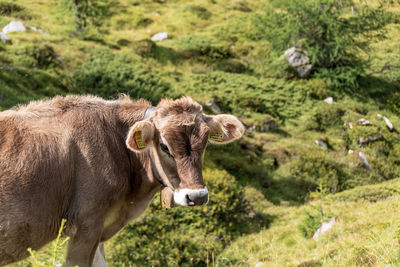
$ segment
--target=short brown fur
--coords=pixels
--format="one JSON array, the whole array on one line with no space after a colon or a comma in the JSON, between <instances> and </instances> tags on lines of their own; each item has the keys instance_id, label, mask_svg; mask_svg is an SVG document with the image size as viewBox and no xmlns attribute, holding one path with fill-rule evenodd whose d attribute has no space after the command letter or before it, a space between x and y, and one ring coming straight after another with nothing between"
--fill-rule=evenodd
<instances>
[{"instance_id":1,"label":"short brown fur","mask_svg":"<svg viewBox=\"0 0 400 267\"><path fill-rule=\"evenodd\" d=\"M174 188L202 188L204 184L201 172L202 160L210 129L206 122L212 119L203 114L201 106L189 98L161 101L148 121L154 124L156 130L150 153L134 153L127 148L127 136L130 128L143 119L146 111L152 105L145 100L133 101L128 96L121 96L118 100L108 101L92 96L66 96L43 101L37 101L0 113L0 266L22 259L28 255L27 248L38 249L55 238L62 219L67 219L66 234L70 236L67 258L67 266L78 265L82 267L91 266L99 244L110 238L122 228L128 221L137 217L144 211L153 197L163 187L156 180L152 170L149 156L162 159L156 168L166 172L167 178ZM159 136L166 138L175 159L171 159L159 150ZM241 136L244 130L239 122L238 127Z\"/></svg>"}]
</instances>

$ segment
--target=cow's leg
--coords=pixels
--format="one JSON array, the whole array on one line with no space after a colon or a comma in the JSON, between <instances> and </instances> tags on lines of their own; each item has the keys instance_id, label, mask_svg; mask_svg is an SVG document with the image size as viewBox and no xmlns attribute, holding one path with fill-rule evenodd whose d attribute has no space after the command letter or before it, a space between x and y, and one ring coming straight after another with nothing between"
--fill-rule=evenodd
<instances>
[{"instance_id":1,"label":"cow's leg","mask_svg":"<svg viewBox=\"0 0 400 267\"><path fill-rule=\"evenodd\" d=\"M77 231L70 239L68 246L66 265L68 267L76 266L83 267L92 267L93 260L98 246L101 232L101 228L95 229L92 227L85 227Z\"/></svg>"},{"instance_id":2,"label":"cow's leg","mask_svg":"<svg viewBox=\"0 0 400 267\"><path fill-rule=\"evenodd\" d=\"M100 244L99 244L96 250L96 251L93 262L93 267L107 267L107 264L105 258L104 248L104 244L102 243Z\"/></svg>"}]
</instances>

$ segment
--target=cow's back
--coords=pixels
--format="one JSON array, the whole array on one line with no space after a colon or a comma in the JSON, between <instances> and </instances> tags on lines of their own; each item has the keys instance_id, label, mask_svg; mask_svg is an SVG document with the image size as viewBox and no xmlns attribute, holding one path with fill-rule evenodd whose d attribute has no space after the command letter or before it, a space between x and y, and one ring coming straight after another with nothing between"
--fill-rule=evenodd
<instances>
[{"instance_id":1,"label":"cow's back","mask_svg":"<svg viewBox=\"0 0 400 267\"><path fill-rule=\"evenodd\" d=\"M74 147L69 136L68 130L63 123L55 118L45 118L25 116L0 116L0 265L22 258L27 256L27 248L37 249L53 239L57 232L67 200L70 195L71 180L73 169L73 151Z\"/></svg>"}]
</instances>

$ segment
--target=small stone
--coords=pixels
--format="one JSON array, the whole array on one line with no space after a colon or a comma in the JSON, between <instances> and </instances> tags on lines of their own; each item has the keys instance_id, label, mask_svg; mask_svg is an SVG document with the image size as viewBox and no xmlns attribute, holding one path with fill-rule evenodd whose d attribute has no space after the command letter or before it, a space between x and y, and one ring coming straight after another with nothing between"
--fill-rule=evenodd
<instances>
[{"instance_id":1,"label":"small stone","mask_svg":"<svg viewBox=\"0 0 400 267\"><path fill-rule=\"evenodd\" d=\"M359 145L363 145L367 144L371 142L377 141L382 139L384 137L380 134L378 133L376 134L371 136L361 137L359 138L358 143Z\"/></svg>"},{"instance_id":2,"label":"small stone","mask_svg":"<svg viewBox=\"0 0 400 267\"><path fill-rule=\"evenodd\" d=\"M307 77L311 71L313 66L309 64L310 60L308 56L307 57L307 52L296 48L297 47L291 47L291 48L285 51L286 60L292 67L296 68L297 71L300 77L303 78Z\"/></svg>"},{"instance_id":3,"label":"small stone","mask_svg":"<svg viewBox=\"0 0 400 267\"><path fill-rule=\"evenodd\" d=\"M156 34L150 39L153 41L161 41L168 38L168 33L166 32L161 32Z\"/></svg>"},{"instance_id":4,"label":"small stone","mask_svg":"<svg viewBox=\"0 0 400 267\"><path fill-rule=\"evenodd\" d=\"M11 43L11 39L5 35L5 34L1 32L0 34L0 38L3 43L7 44Z\"/></svg>"},{"instance_id":5,"label":"small stone","mask_svg":"<svg viewBox=\"0 0 400 267\"><path fill-rule=\"evenodd\" d=\"M309 57L305 54L308 54L306 52L296 48L297 47L293 47L285 51L285 55L288 62L292 67L298 67L309 64Z\"/></svg>"},{"instance_id":6,"label":"small stone","mask_svg":"<svg viewBox=\"0 0 400 267\"><path fill-rule=\"evenodd\" d=\"M371 168L370 164L369 164L365 155L361 152L353 151L354 150L349 150L348 153L349 155L353 155L360 158L363 162L363 164L358 166L361 166L367 169L368 170L372 169ZM352 166L355 163L351 163Z\"/></svg>"},{"instance_id":7,"label":"small stone","mask_svg":"<svg viewBox=\"0 0 400 267\"><path fill-rule=\"evenodd\" d=\"M26 29L23 24L22 22L18 21L12 21L4 27L2 31L5 34L13 32L22 32L26 31Z\"/></svg>"},{"instance_id":8,"label":"small stone","mask_svg":"<svg viewBox=\"0 0 400 267\"><path fill-rule=\"evenodd\" d=\"M151 29L147 29L147 32L150 33L151 31Z\"/></svg>"},{"instance_id":9,"label":"small stone","mask_svg":"<svg viewBox=\"0 0 400 267\"><path fill-rule=\"evenodd\" d=\"M393 131L394 128L392 124L389 120L388 118L384 117L383 117L387 126L391 132L392 131Z\"/></svg>"},{"instance_id":10,"label":"small stone","mask_svg":"<svg viewBox=\"0 0 400 267\"><path fill-rule=\"evenodd\" d=\"M348 124L350 129L354 128L353 127L352 123L350 121Z\"/></svg>"},{"instance_id":11,"label":"small stone","mask_svg":"<svg viewBox=\"0 0 400 267\"><path fill-rule=\"evenodd\" d=\"M156 17L160 16L160 13L156 12L158 13L155 13L155 15Z\"/></svg>"},{"instance_id":12,"label":"small stone","mask_svg":"<svg viewBox=\"0 0 400 267\"><path fill-rule=\"evenodd\" d=\"M319 146L323 146L324 148L328 148L327 142L326 144L324 141L320 140L316 139L318 140L315 140L315 143Z\"/></svg>"},{"instance_id":13,"label":"small stone","mask_svg":"<svg viewBox=\"0 0 400 267\"><path fill-rule=\"evenodd\" d=\"M333 98L331 97L329 97L325 99L324 102L329 103L327 104L332 104L333 102Z\"/></svg>"},{"instance_id":14,"label":"small stone","mask_svg":"<svg viewBox=\"0 0 400 267\"><path fill-rule=\"evenodd\" d=\"M253 266L256 267L261 267L265 264L262 262L258 262Z\"/></svg>"},{"instance_id":15,"label":"small stone","mask_svg":"<svg viewBox=\"0 0 400 267\"><path fill-rule=\"evenodd\" d=\"M333 217L327 222L323 222L319 228L318 229L313 236L313 238L316 242L318 240L319 236L324 234L330 230L331 230L335 222L335 217Z\"/></svg>"},{"instance_id":16,"label":"small stone","mask_svg":"<svg viewBox=\"0 0 400 267\"><path fill-rule=\"evenodd\" d=\"M309 75L311 71L313 66L310 64L308 64L298 68L297 70L299 74L299 75L301 78L305 78Z\"/></svg>"},{"instance_id":17,"label":"small stone","mask_svg":"<svg viewBox=\"0 0 400 267\"><path fill-rule=\"evenodd\" d=\"M382 118L382 115L381 114L377 114L378 119L379 118Z\"/></svg>"},{"instance_id":18,"label":"small stone","mask_svg":"<svg viewBox=\"0 0 400 267\"><path fill-rule=\"evenodd\" d=\"M34 31L44 34L44 33L41 29L31 26L29 28Z\"/></svg>"},{"instance_id":19,"label":"small stone","mask_svg":"<svg viewBox=\"0 0 400 267\"><path fill-rule=\"evenodd\" d=\"M356 122L359 122L357 123L363 126L369 126L373 124L364 118L362 118L360 119Z\"/></svg>"},{"instance_id":20,"label":"small stone","mask_svg":"<svg viewBox=\"0 0 400 267\"><path fill-rule=\"evenodd\" d=\"M368 162L365 156L362 152L357 153L359 154L359 157L363 160L365 168L368 170L372 169L371 168L371 167Z\"/></svg>"},{"instance_id":21,"label":"small stone","mask_svg":"<svg viewBox=\"0 0 400 267\"><path fill-rule=\"evenodd\" d=\"M217 104L213 101L209 101L205 103L205 105L215 112L219 114L220 112L221 114L221 110Z\"/></svg>"}]
</instances>

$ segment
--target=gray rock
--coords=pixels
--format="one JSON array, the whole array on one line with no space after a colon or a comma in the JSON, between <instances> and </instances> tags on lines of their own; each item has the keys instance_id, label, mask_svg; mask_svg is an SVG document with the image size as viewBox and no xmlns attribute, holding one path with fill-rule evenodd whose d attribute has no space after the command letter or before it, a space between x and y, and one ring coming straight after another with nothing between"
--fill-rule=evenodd
<instances>
[{"instance_id":1,"label":"gray rock","mask_svg":"<svg viewBox=\"0 0 400 267\"><path fill-rule=\"evenodd\" d=\"M358 143L361 147L361 145L365 145L371 142L377 141L382 139L384 137L380 134L378 133L376 134L371 136L361 137L359 138Z\"/></svg>"},{"instance_id":2,"label":"gray rock","mask_svg":"<svg viewBox=\"0 0 400 267\"><path fill-rule=\"evenodd\" d=\"M371 169L371 167L368 162L366 156L361 152L359 152L359 156L363 161L365 168L369 170Z\"/></svg>"},{"instance_id":3,"label":"gray rock","mask_svg":"<svg viewBox=\"0 0 400 267\"><path fill-rule=\"evenodd\" d=\"M154 35L153 36L151 39L153 41L160 41L168 38L168 33L166 32L162 32L158 33Z\"/></svg>"},{"instance_id":4,"label":"gray rock","mask_svg":"<svg viewBox=\"0 0 400 267\"><path fill-rule=\"evenodd\" d=\"M260 267L264 266L264 263L262 262L258 262L253 266L256 267Z\"/></svg>"},{"instance_id":5,"label":"gray rock","mask_svg":"<svg viewBox=\"0 0 400 267\"><path fill-rule=\"evenodd\" d=\"M333 98L331 97L329 97L325 99L324 102L325 102L329 104L333 104Z\"/></svg>"},{"instance_id":6,"label":"gray rock","mask_svg":"<svg viewBox=\"0 0 400 267\"><path fill-rule=\"evenodd\" d=\"M371 126L372 124L372 123L364 118L362 118L357 121L358 123L359 124L363 126Z\"/></svg>"},{"instance_id":7,"label":"gray rock","mask_svg":"<svg viewBox=\"0 0 400 267\"><path fill-rule=\"evenodd\" d=\"M335 222L335 217L333 217L327 222L323 222L317 230L313 236L313 238L316 242L320 236L324 234L330 230L331 230Z\"/></svg>"},{"instance_id":8,"label":"gray rock","mask_svg":"<svg viewBox=\"0 0 400 267\"><path fill-rule=\"evenodd\" d=\"M310 64L310 60L308 56L306 51L303 51L295 47L291 47L291 48L285 51L286 60L287 60L290 65L296 69L300 77L303 78L307 77L311 71L313 66Z\"/></svg>"},{"instance_id":9,"label":"gray rock","mask_svg":"<svg viewBox=\"0 0 400 267\"><path fill-rule=\"evenodd\" d=\"M5 34L1 32L0 35L0 39L3 43L7 44L11 43L11 39L5 35Z\"/></svg>"},{"instance_id":10,"label":"gray rock","mask_svg":"<svg viewBox=\"0 0 400 267\"><path fill-rule=\"evenodd\" d=\"M30 29L37 32L44 34L44 33L41 29L31 26L29 26Z\"/></svg>"},{"instance_id":11,"label":"gray rock","mask_svg":"<svg viewBox=\"0 0 400 267\"><path fill-rule=\"evenodd\" d=\"M26 29L22 22L18 21L12 21L4 27L2 31L5 34L13 32L22 32L26 31Z\"/></svg>"},{"instance_id":12,"label":"gray rock","mask_svg":"<svg viewBox=\"0 0 400 267\"><path fill-rule=\"evenodd\" d=\"M251 126L251 129L254 130L258 132L268 132L272 130L276 130L278 127L278 126L274 119L267 119L267 120L260 124Z\"/></svg>"},{"instance_id":13,"label":"gray rock","mask_svg":"<svg viewBox=\"0 0 400 267\"><path fill-rule=\"evenodd\" d=\"M392 124L389 120L388 118L384 117L383 117L387 126L391 132L392 131L393 131L394 128Z\"/></svg>"},{"instance_id":14,"label":"gray rock","mask_svg":"<svg viewBox=\"0 0 400 267\"><path fill-rule=\"evenodd\" d=\"M217 104L213 101L209 101L204 104L207 106L212 110L217 113L221 113L221 110Z\"/></svg>"},{"instance_id":15,"label":"gray rock","mask_svg":"<svg viewBox=\"0 0 400 267\"><path fill-rule=\"evenodd\" d=\"M349 150L348 154L353 155L360 158L363 162L363 164L358 166L361 166L368 170L371 170L371 167L367 160L366 156L361 152L353 151L354 150Z\"/></svg>"},{"instance_id":16,"label":"gray rock","mask_svg":"<svg viewBox=\"0 0 400 267\"><path fill-rule=\"evenodd\" d=\"M302 78L306 78L310 73L312 69L313 66L311 64L307 64L307 65L302 66L298 68L297 69L298 72L300 77Z\"/></svg>"},{"instance_id":17,"label":"gray rock","mask_svg":"<svg viewBox=\"0 0 400 267\"><path fill-rule=\"evenodd\" d=\"M324 141L320 140L316 139L318 140L315 140L315 143L319 146L321 146L325 148L328 148L327 142L326 144Z\"/></svg>"},{"instance_id":18,"label":"gray rock","mask_svg":"<svg viewBox=\"0 0 400 267\"><path fill-rule=\"evenodd\" d=\"M285 51L285 55L288 62L292 67L298 67L309 64L310 61L308 56L306 52L296 48L297 47L291 47L291 48Z\"/></svg>"}]
</instances>

